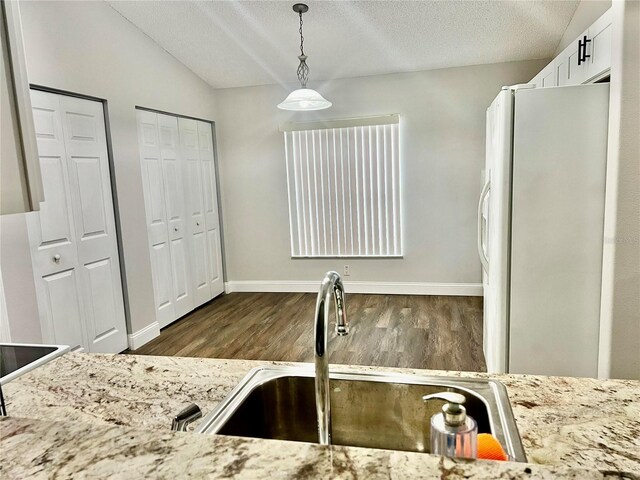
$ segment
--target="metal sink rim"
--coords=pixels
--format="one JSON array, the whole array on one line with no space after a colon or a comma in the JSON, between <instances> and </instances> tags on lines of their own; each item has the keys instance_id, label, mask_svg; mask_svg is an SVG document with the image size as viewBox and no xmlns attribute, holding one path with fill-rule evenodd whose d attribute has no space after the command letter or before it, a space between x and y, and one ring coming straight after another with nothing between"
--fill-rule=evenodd
<instances>
[{"instance_id":1,"label":"metal sink rim","mask_svg":"<svg viewBox=\"0 0 640 480\"><path fill-rule=\"evenodd\" d=\"M486 407L492 432L504 446L510 459L519 462L527 462L526 456L505 387L500 381L490 379L433 375L429 376L417 375L394 372L356 372L338 369L330 369L330 379L350 381L363 381L419 385L432 385L457 388L466 391L480 399ZM312 364L296 366L264 366L253 368L230 392L198 425L195 432L206 434L216 434L225 424L245 400L255 389L272 380L284 377L314 377L315 373ZM495 401L495 409L487 397L491 396Z\"/></svg>"}]
</instances>

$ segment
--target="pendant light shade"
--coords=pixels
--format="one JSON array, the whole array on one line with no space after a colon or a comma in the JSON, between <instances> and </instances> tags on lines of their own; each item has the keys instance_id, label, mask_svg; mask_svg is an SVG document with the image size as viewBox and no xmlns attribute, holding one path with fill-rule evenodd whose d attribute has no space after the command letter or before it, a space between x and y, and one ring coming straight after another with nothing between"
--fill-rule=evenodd
<instances>
[{"instance_id":1,"label":"pendant light shade","mask_svg":"<svg viewBox=\"0 0 640 480\"><path fill-rule=\"evenodd\" d=\"M309 111L326 109L332 106L332 103L327 100L315 90L307 88L307 84L309 73L309 68L306 63L307 56L304 53L304 37L302 33L303 20L302 19L302 14L308 11L308 6L304 4L295 4L292 9L299 15L300 21L300 26L299 30L301 42L300 45L300 54L298 58L300 62L297 71L297 76L302 88L296 90L290 93L285 100L278 105L278 108L285 110L298 111Z\"/></svg>"},{"instance_id":2,"label":"pendant light shade","mask_svg":"<svg viewBox=\"0 0 640 480\"><path fill-rule=\"evenodd\" d=\"M306 88L301 88L290 93L284 101L277 105L281 110L301 111L320 110L328 108L332 106L331 102L327 100L315 90Z\"/></svg>"}]
</instances>

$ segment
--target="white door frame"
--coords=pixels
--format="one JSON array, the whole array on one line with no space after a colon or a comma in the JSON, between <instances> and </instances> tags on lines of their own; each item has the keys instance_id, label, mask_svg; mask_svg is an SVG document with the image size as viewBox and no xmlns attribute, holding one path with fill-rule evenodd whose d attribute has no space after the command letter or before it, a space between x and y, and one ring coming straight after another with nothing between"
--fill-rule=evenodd
<instances>
[{"instance_id":1,"label":"white door frame","mask_svg":"<svg viewBox=\"0 0 640 480\"><path fill-rule=\"evenodd\" d=\"M30 84L30 90L33 90L98 102L102 104L103 110L109 174L115 226L120 273L120 281L122 288L124 311L127 334L131 334L131 319L127 286L126 279L126 269L124 260L118 198L116 184L112 142L110 128L108 102L106 99L90 95L73 92L36 84ZM46 326L41 324L44 333L46 330ZM44 337L43 341L48 341Z\"/></svg>"}]
</instances>

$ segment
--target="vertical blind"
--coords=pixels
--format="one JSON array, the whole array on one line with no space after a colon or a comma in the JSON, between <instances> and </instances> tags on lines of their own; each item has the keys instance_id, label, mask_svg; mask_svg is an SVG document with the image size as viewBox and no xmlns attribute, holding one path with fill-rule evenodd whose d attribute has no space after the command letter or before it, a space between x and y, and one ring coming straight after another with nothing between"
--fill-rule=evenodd
<instances>
[{"instance_id":1,"label":"vertical blind","mask_svg":"<svg viewBox=\"0 0 640 480\"><path fill-rule=\"evenodd\" d=\"M399 133L399 118L396 114L386 116L301 124L283 124L288 192L291 246L291 257L402 257L400 188Z\"/></svg>"}]
</instances>

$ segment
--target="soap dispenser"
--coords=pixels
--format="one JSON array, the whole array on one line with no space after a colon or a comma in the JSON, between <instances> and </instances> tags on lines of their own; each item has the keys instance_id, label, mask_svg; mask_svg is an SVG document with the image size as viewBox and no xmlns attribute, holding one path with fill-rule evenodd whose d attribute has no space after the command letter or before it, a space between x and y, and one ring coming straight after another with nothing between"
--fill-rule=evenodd
<instances>
[{"instance_id":1,"label":"soap dispenser","mask_svg":"<svg viewBox=\"0 0 640 480\"><path fill-rule=\"evenodd\" d=\"M464 406L465 396L454 392L440 392L434 394L422 396L424 401L435 399L443 400L447 402L442 408L442 412L432 415L430 423L430 432L431 453L448 457L469 458L477 458L477 437L478 429L476 421L466 414L466 410Z\"/></svg>"}]
</instances>

